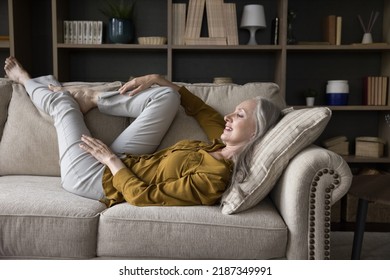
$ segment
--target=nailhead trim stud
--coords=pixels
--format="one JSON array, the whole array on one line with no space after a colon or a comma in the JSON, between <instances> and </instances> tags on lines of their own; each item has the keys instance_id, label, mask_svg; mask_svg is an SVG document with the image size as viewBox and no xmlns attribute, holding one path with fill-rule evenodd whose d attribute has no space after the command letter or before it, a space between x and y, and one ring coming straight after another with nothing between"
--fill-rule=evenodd
<instances>
[{"instance_id":1,"label":"nailhead trim stud","mask_svg":"<svg viewBox=\"0 0 390 280\"><path fill-rule=\"evenodd\" d=\"M330 236L331 228L330 230L331 222L331 195L333 191L340 183L340 177L333 169L329 169L325 168L317 172L312 182L309 197L309 233L309 259L313 260L316 259L315 252L316 246L323 246L325 259L330 259ZM316 205L317 189L318 183L324 175L331 175L333 179L333 183L326 187L324 196L325 200L324 212L325 216L323 221L317 221L315 216L316 210ZM324 238L324 244L315 244L315 238L316 234L323 234ZM322 223L324 224L324 232L320 233L316 232L316 223Z\"/></svg>"}]
</instances>

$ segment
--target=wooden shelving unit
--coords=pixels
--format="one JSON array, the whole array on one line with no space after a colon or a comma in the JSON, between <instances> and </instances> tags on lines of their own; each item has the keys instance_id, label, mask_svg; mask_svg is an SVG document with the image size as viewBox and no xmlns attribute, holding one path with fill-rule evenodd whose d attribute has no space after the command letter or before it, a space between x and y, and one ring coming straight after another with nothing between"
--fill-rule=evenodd
<instances>
[{"instance_id":1,"label":"wooden shelving unit","mask_svg":"<svg viewBox=\"0 0 390 280\"><path fill-rule=\"evenodd\" d=\"M32 53L34 52L35 45L40 46L40 42L35 39L35 34L38 33L34 28L35 26L31 23L37 18L42 16L37 14L35 9L40 10L40 5L44 5L43 1L34 2L27 0L0 0L0 10L1 14L0 19L0 35L9 37L9 41L0 41L0 58L3 63L5 58L11 55L17 57L18 59L27 69L32 70L34 67L34 55L37 59L36 53ZM0 75L4 76L4 71L2 66L0 69Z\"/></svg>"},{"instance_id":2,"label":"wooden shelving unit","mask_svg":"<svg viewBox=\"0 0 390 280\"><path fill-rule=\"evenodd\" d=\"M8 0L0 0L0 36L9 37L10 31L8 13L9 15L9 9ZM7 40L4 39L0 40L0 60L3 61L6 57L10 55L11 47L10 41L9 39ZM0 75L1 77L5 75L5 73L2 66L1 66L0 71Z\"/></svg>"},{"instance_id":3,"label":"wooden shelving unit","mask_svg":"<svg viewBox=\"0 0 390 280\"><path fill-rule=\"evenodd\" d=\"M124 73L129 72L132 76L145 73L132 68L131 57L136 53L138 57L143 56L144 64L150 66L142 68L165 75L171 80L190 82L203 82L212 81L213 76L231 76L236 83L243 83L253 81L274 81L279 84L281 91L291 105L298 105L288 99L300 100L296 97L298 89L296 81L292 87L289 81L290 72L300 67L294 60L309 56L333 56L333 60L347 56L351 59L368 54L380 55L390 51L390 45L366 45L358 44L359 40L350 35L342 45L288 45L286 38L288 9L295 9L298 15L296 29L300 30L302 24L306 29L312 25L321 25L320 19L327 15L338 11L337 1L331 1L328 10L313 10L309 20L316 18L316 23L305 22L306 17L304 8L309 4L307 0L263 0L261 4L265 6L269 27L273 17L280 17L279 45L270 45L271 28L257 33L259 45L255 46L244 45L249 35L246 30L239 30L239 36L240 46L189 46L172 44L172 4L187 1L175 0L155 1L151 0L141 1L143 6L138 9L140 19L151 10L147 6L154 5L153 21L148 22L149 29L142 27L137 36L151 35L168 36L168 44L161 46L150 46L134 44L118 45L109 44L95 45L69 45L63 44L62 33L62 21L66 19L83 20L75 7L82 7L89 20L104 20L103 16L98 12L98 7L102 3L89 0L79 1L51 0L52 9L53 53L53 72L61 80L94 79L93 75L82 74L77 71L77 60L73 65L69 60L78 58L81 52L83 56L88 56L87 50L91 50L91 58L81 62L86 71L90 72L88 66L96 72L99 58L112 55L119 51L122 55L123 63L127 64L128 68L118 66ZM239 22L243 6L251 1L228 1L237 3L237 21ZM376 0L372 3L373 7L382 10L387 1ZM321 90L328 77L322 77L321 85L316 79L311 79ZM362 3L360 12L366 12L367 4ZM360 27L356 21L355 32L361 35ZM136 26L140 27L143 22L135 18ZM152 35L150 30L157 26L160 28ZM159 54L151 57L149 52L154 50ZM245 75L240 75L242 69L233 69L243 66ZM206 60L209 64L206 70L202 64ZM155 67L157 62L164 62L163 66ZM346 0L344 6L355 1ZM337 110L350 110L346 108L334 109ZM358 110L371 110L371 108L364 108ZM318 34L315 35L313 41L317 40ZM346 19L352 16L342 15ZM310 41L310 37L302 39ZM96 59L96 66L92 60ZM317 27L313 33L318 31Z\"/></svg>"}]
</instances>

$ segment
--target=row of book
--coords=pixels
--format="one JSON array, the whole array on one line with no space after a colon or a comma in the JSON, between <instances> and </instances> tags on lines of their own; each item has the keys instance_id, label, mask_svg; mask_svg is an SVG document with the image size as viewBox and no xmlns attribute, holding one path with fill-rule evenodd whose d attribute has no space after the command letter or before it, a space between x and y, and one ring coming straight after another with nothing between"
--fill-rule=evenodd
<instances>
[{"instance_id":1,"label":"row of book","mask_svg":"<svg viewBox=\"0 0 390 280\"><path fill-rule=\"evenodd\" d=\"M187 3L173 3L173 43L176 45L238 45L238 33L236 7L235 3L226 3L222 0L189 0L187 8ZM208 37L201 37L202 19L206 11L207 19Z\"/></svg>"},{"instance_id":2,"label":"row of book","mask_svg":"<svg viewBox=\"0 0 390 280\"><path fill-rule=\"evenodd\" d=\"M331 45L341 45L342 33L342 17L340 16L333 15L329 15L325 17L324 22L324 41L330 44Z\"/></svg>"},{"instance_id":3,"label":"row of book","mask_svg":"<svg viewBox=\"0 0 390 280\"><path fill-rule=\"evenodd\" d=\"M64 44L102 44L103 28L103 21L72 21L64 20L63 23L63 28Z\"/></svg>"},{"instance_id":4,"label":"row of book","mask_svg":"<svg viewBox=\"0 0 390 280\"><path fill-rule=\"evenodd\" d=\"M389 77L385 76L368 76L363 79L363 104L366 105L380 105L378 106L390 105L389 95L388 90L388 85Z\"/></svg>"}]
</instances>

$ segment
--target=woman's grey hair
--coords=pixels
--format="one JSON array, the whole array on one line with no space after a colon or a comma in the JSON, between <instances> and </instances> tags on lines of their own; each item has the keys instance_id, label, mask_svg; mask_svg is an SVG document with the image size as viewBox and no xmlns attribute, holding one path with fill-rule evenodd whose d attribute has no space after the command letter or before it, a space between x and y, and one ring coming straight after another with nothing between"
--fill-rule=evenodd
<instances>
[{"instance_id":1,"label":"woman's grey hair","mask_svg":"<svg viewBox=\"0 0 390 280\"><path fill-rule=\"evenodd\" d=\"M253 117L255 118L256 127L254 136L250 139L248 143L244 148L234 159L234 167L230 186L236 183L240 183L244 181L249 174L253 156L256 147L263 137L268 130L276 124L280 117L281 111L275 104L268 100L261 97L257 97L253 99L257 104L255 108Z\"/></svg>"}]
</instances>

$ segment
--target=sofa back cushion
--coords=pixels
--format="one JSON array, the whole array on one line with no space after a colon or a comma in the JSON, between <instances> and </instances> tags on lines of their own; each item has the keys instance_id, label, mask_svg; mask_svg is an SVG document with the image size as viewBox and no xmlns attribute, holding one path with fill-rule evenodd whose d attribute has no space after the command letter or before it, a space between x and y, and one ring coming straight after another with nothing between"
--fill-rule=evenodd
<instances>
[{"instance_id":1,"label":"sofa back cushion","mask_svg":"<svg viewBox=\"0 0 390 280\"><path fill-rule=\"evenodd\" d=\"M32 103L23 86L16 83L9 83L9 87L5 89L1 86L1 90L6 92L11 97L9 103L7 120L4 125L3 134L0 143L0 175L31 175L60 176L58 145L57 138L52 119L49 115L37 109ZM130 119L104 115L95 109L88 113L85 117L86 122L92 134L109 144L127 127L130 121ZM0 93L0 108L6 103L6 94ZM3 110L1 110L0 121L3 117Z\"/></svg>"},{"instance_id":2,"label":"sofa back cushion","mask_svg":"<svg viewBox=\"0 0 390 280\"><path fill-rule=\"evenodd\" d=\"M37 109L32 103L23 86L9 83L8 96L12 95L11 101L4 100L4 96L0 96L0 106L9 102L8 118L4 126L3 136L0 143L0 175L33 175L60 176L58 149L56 134L51 117ZM232 112L237 105L245 100L259 95L270 99L281 108L285 108L285 103L279 92L279 87L273 83L250 83L245 85L183 84L192 92L214 108L223 115ZM109 145L131 122L131 119L104 115L95 108L85 116L86 123L92 134ZM194 139L207 141L207 138L195 120L185 114L184 109L181 107L169 130L163 139L159 149L167 147L183 139ZM111 90L119 84L95 83L83 83L84 85L102 89ZM65 85L76 84L74 83L66 83Z\"/></svg>"},{"instance_id":3,"label":"sofa back cushion","mask_svg":"<svg viewBox=\"0 0 390 280\"><path fill-rule=\"evenodd\" d=\"M277 84L269 82L248 83L243 85L231 84L227 84L221 85L209 83L199 83L195 84L181 83L177 84L184 86L190 91L219 112L223 116L234 111L236 106L245 100L259 96L261 96L270 100L280 108L283 109L286 105L284 100L279 91L279 87ZM207 141L207 138L194 118L190 117L186 115L183 108L181 107L169 130L163 140L159 148L165 148L175 143L180 140L187 139L194 139Z\"/></svg>"}]
</instances>

